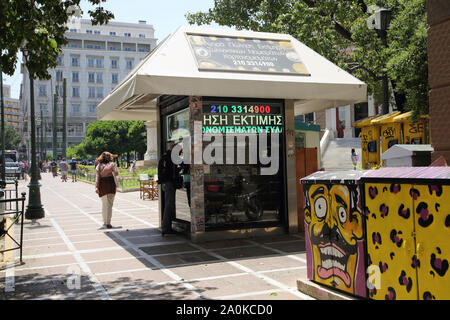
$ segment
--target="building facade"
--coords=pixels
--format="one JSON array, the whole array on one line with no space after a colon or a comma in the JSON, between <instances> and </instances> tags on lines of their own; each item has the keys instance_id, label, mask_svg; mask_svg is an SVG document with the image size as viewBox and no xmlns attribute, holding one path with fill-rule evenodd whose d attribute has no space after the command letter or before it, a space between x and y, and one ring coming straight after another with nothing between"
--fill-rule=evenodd
<instances>
[{"instance_id":1,"label":"building facade","mask_svg":"<svg viewBox=\"0 0 450 320\"><path fill-rule=\"evenodd\" d=\"M446 0L427 0L429 30L428 28L428 50L429 72L429 83L431 88L429 96L430 136L431 143L435 151L432 156L434 161L442 155L450 164L450 146L449 131L450 115L449 111L450 105L450 16L450 1Z\"/></svg>"},{"instance_id":2,"label":"building facade","mask_svg":"<svg viewBox=\"0 0 450 320\"><path fill-rule=\"evenodd\" d=\"M87 126L97 120L96 108L99 102L125 78L156 45L153 26L141 21L134 23L111 22L106 25L92 25L90 20L80 19L70 24L66 36L69 42L63 48L56 68L49 71L52 79L48 80L34 79L34 86L36 126L39 135L41 122L44 126L44 147L48 153L52 151L53 130L52 123L54 94L57 93L57 114L58 154L62 153L63 87L63 79L66 79L66 115L67 119L66 123L67 137L66 148L80 143L84 139ZM23 80L21 96L25 122L29 122L30 99L29 76L27 70L22 68ZM26 124L25 137L29 137L30 126ZM39 118L42 110L43 121Z\"/></svg>"},{"instance_id":3,"label":"building facade","mask_svg":"<svg viewBox=\"0 0 450 320\"><path fill-rule=\"evenodd\" d=\"M10 93L11 91L10 86L4 85L3 89L4 99L5 117L5 121L13 125L13 126L17 131L20 135L22 131L22 114L20 104L20 100L11 97ZM1 120L1 113L0 118Z\"/></svg>"}]
</instances>

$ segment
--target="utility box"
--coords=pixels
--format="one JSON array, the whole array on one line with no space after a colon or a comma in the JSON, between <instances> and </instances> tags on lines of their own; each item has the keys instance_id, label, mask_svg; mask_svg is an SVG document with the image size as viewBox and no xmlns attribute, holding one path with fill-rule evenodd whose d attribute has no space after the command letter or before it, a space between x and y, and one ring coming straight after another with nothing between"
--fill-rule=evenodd
<instances>
[{"instance_id":1,"label":"utility box","mask_svg":"<svg viewBox=\"0 0 450 320\"><path fill-rule=\"evenodd\" d=\"M410 145L394 145L388 150L382 154L381 158L385 163L385 167L425 167L431 165L431 155L434 150L430 145L418 145L412 144Z\"/></svg>"},{"instance_id":2,"label":"utility box","mask_svg":"<svg viewBox=\"0 0 450 320\"><path fill-rule=\"evenodd\" d=\"M403 144L428 144L427 134L427 130L429 119L429 115L423 115L419 117L418 121L414 123L411 121L412 117L412 111L406 113L398 115L399 116L394 117L394 122L401 123L402 125L403 140Z\"/></svg>"},{"instance_id":3,"label":"utility box","mask_svg":"<svg viewBox=\"0 0 450 320\"><path fill-rule=\"evenodd\" d=\"M361 132L359 136L361 139L361 161L363 169L369 169L378 165L380 161L379 159L380 139L380 126L374 125L371 124L372 120L376 119L380 116L373 116L358 121L353 124L353 127L361 129Z\"/></svg>"},{"instance_id":4,"label":"utility box","mask_svg":"<svg viewBox=\"0 0 450 320\"><path fill-rule=\"evenodd\" d=\"M299 181L303 187L304 196L305 232L305 242L307 257L307 274L308 280L363 298L367 296L365 276L365 242L364 221L359 180L364 173L363 171L351 171L323 172L317 172Z\"/></svg>"},{"instance_id":5,"label":"utility box","mask_svg":"<svg viewBox=\"0 0 450 320\"><path fill-rule=\"evenodd\" d=\"M401 143L401 131L402 127L400 122L394 122L394 118L401 113L397 111L379 117L371 121L371 124L375 126L379 126L380 128L381 145L378 151L378 165L381 164L385 165L383 161L380 161L380 156L390 148L394 145Z\"/></svg>"},{"instance_id":6,"label":"utility box","mask_svg":"<svg viewBox=\"0 0 450 320\"><path fill-rule=\"evenodd\" d=\"M450 271L449 267L450 255L450 167L432 167L404 168L384 168L367 172L360 180L362 192L365 198L364 206L367 240L367 268L374 272L367 281L373 284L369 289L369 298L376 300L450 300Z\"/></svg>"}]
</instances>

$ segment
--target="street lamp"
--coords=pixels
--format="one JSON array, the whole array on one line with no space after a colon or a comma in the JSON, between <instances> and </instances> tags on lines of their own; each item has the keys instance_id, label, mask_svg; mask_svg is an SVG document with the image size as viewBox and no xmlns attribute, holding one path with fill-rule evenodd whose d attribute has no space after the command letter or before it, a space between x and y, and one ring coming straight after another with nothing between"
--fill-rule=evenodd
<instances>
[{"instance_id":1,"label":"street lamp","mask_svg":"<svg viewBox=\"0 0 450 320\"><path fill-rule=\"evenodd\" d=\"M39 178L39 175L36 160L36 135L35 116L34 93L34 82L33 78L31 74L29 74L30 88L30 117L31 133L30 137L31 143L31 179L28 185L29 189L28 205L25 214L25 218L31 220L40 219L45 217L44 210L41 201ZM24 59L27 57L26 52L23 53Z\"/></svg>"},{"instance_id":2,"label":"street lamp","mask_svg":"<svg viewBox=\"0 0 450 320\"><path fill-rule=\"evenodd\" d=\"M0 74L1 106L1 142L2 146L1 151L1 161L0 166L1 164L0 180L1 178L0 185L0 189L4 189L6 186L5 164L5 114L4 107L3 86L3 75L2 70L0 65Z\"/></svg>"},{"instance_id":3,"label":"street lamp","mask_svg":"<svg viewBox=\"0 0 450 320\"><path fill-rule=\"evenodd\" d=\"M367 23L368 28L375 30L382 41L384 47L388 48L387 41L387 32L392 16L392 11L389 9L384 8L372 9L374 11L375 11L373 15L368 18ZM389 113L389 81L386 72L383 72L382 81L382 95L383 97L382 114L386 114Z\"/></svg>"}]
</instances>

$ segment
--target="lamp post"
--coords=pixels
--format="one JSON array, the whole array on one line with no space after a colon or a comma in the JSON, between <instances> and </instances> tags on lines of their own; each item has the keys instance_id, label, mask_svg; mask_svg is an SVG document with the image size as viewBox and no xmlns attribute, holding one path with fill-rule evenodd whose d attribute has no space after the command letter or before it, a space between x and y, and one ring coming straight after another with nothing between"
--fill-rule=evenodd
<instances>
[{"instance_id":1,"label":"lamp post","mask_svg":"<svg viewBox=\"0 0 450 320\"><path fill-rule=\"evenodd\" d=\"M31 179L29 185L28 184L29 190L28 205L25 214L25 218L31 220L39 219L44 218L45 215L43 207L41 203L40 188L39 180L39 175L37 171L36 154L36 136L35 119L34 96L34 81L31 74L29 78L30 82L30 117L31 133L30 137L31 143Z\"/></svg>"},{"instance_id":2,"label":"lamp post","mask_svg":"<svg viewBox=\"0 0 450 320\"><path fill-rule=\"evenodd\" d=\"M63 83L63 146L62 144L63 149L62 154L63 154L63 158L66 158L66 153L67 135L67 131L66 126L67 118L66 114L67 110L67 100L66 102L67 96L67 87L66 78L64 78Z\"/></svg>"},{"instance_id":3,"label":"lamp post","mask_svg":"<svg viewBox=\"0 0 450 320\"><path fill-rule=\"evenodd\" d=\"M53 103L53 141L53 159L57 159L57 91L58 89L56 85L56 87Z\"/></svg>"},{"instance_id":4,"label":"lamp post","mask_svg":"<svg viewBox=\"0 0 450 320\"><path fill-rule=\"evenodd\" d=\"M2 146L1 151L1 165L0 180L1 178L0 185L0 189L4 189L6 186L5 165L5 116L4 107L3 86L3 75L2 70L0 65L0 80L1 102L1 142Z\"/></svg>"},{"instance_id":5,"label":"lamp post","mask_svg":"<svg viewBox=\"0 0 450 320\"><path fill-rule=\"evenodd\" d=\"M388 47L387 40L387 32L392 16L392 12L390 9L382 8L378 8L378 10L373 10L375 11L373 15L368 18L367 24L368 28L376 31L381 40L384 47L386 48ZM383 72L382 81L382 114L386 114L389 113L389 80L386 73L387 72Z\"/></svg>"}]
</instances>

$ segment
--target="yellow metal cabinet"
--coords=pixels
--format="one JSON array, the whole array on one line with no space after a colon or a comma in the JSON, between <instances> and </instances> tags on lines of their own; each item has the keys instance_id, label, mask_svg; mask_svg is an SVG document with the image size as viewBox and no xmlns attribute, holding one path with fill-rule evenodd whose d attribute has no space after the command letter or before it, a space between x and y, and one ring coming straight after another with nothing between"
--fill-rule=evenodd
<instances>
[{"instance_id":1,"label":"yellow metal cabinet","mask_svg":"<svg viewBox=\"0 0 450 320\"><path fill-rule=\"evenodd\" d=\"M414 226L412 213L413 209L413 202L409 193L411 189L404 185L377 183L365 183L366 220L367 240L367 262L368 268L375 267L378 271L378 285L369 290L369 297L378 300L394 300L398 299L405 300L417 300L417 280L416 269L410 266L414 255Z\"/></svg>"},{"instance_id":2,"label":"yellow metal cabinet","mask_svg":"<svg viewBox=\"0 0 450 320\"><path fill-rule=\"evenodd\" d=\"M431 180L427 184L391 183L375 183L365 182L364 188L366 212L367 252L367 266L376 268L379 272L378 286L369 289L369 297L376 300L385 299L411 300L424 299L435 299L439 300L450 299L450 272L449 268L450 252L450 186Z\"/></svg>"},{"instance_id":3,"label":"yellow metal cabinet","mask_svg":"<svg viewBox=\"0 0 450 320\"><path fill-rule=\"evenodd\" d=\"M427 127L429 116L425 115L421 116L417 122L413 123L411 120L412 112L408 112L394 117L394 122L402 125L402 131L403 135L402 144L427 144L428 141L427 136Z\"/></svg>"},{"instance_id":4,"label":"yellow metal cabinet","mask_svg":"<svg viewBox=\"0 0 450 320\"><path fill-rule=\"evenodd\" d=\"M450 186L434 185L415 185L414 187L417 197L414 201L415 228L417 241L416 246L418 270L419 295L419 299L425 299L450 300L450 272L449 268L450 248Z\"/></svg>"},{"instance_id":5,"label":"yellow metal cabinet","mask_svg":"<svg viewBox=\"0 0 450 320\"><path fill-rule=\"evenodd\" d=\"M378 152L378 164L381 164L380 159L381 155L394 145L401 143L401 123L394 122L394 118L401 113L397 111L384 115L372 120L371 123L374 126L378 126L380 131L381 147Z\"/></svg>"},{"instance_id":6,"label":"yellow metal cabinet","mask_svg":"<svg viewBox=\"0 0 450 320\"><path fill-rule=\"evenodd\" d=\"M379 117L378 116L374 116L368 118L357 121L352 125L356 128L360 128L361 130L360 136L361 140L361 161L363 169L369 169L378 165L380 161L380 126L375 126L371 124L371 121Z\"/></svg>"}]
</instances>

